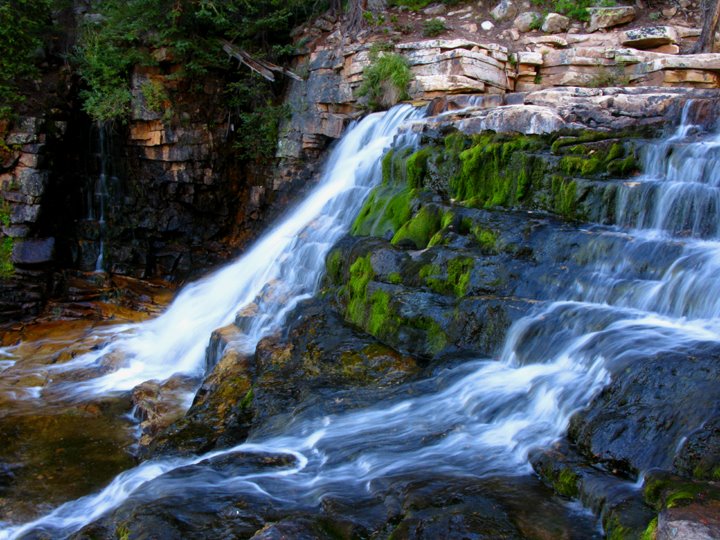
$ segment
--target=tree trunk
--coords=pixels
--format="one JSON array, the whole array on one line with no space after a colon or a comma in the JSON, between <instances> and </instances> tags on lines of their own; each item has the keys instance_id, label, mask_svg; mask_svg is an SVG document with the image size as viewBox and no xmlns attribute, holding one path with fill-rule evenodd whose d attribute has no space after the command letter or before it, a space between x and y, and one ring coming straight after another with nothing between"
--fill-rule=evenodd
<instances>
[{"instance_id":1,"label":"tree trunk","mask_svg":"<svg viewBox=\"0 0 720 540\"><path fill-rule=\"evenodd\" d=\"M348 32L356 32L362 29L364 25L364 20L363 15L367 8L367 4L368 0L350 0L346 20L346 28Z\"/></svg>"},{"instance_id":2,"label":"tree trunk","mask_svg":"<svg viewBox=\"0 0 720 540\"><path fill-rule=\"evenodd\" d=\"M691 51L693 53L704 53L713 52L715 37L716 32L720 23L720 0L704 0L703 5L703 26L701 34Z\"/></svg>"}]
</instances>

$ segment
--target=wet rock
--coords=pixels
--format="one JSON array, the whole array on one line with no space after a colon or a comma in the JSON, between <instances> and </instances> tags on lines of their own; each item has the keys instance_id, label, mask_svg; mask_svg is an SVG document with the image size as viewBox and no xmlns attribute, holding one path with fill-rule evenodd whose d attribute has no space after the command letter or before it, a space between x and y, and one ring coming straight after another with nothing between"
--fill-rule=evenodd
<instances>
[{"instance_id":1,"label":"wet rock","mask_svg":"<svg viewBox=\"0 0 720 540\"><path fill-rule=\"evenodd\" d=\"M549 13L545 18L542 25L542 31L546 33L558 33L565 32L569 28L570 22L569 18L556 13Z\"/></svg>"},{"instance_id":2,"label":"wet rock","mask_svg":"<svg viewBox=\"0 0 720 540\"><path fill-rule=\"evenodd\" d=\"M600 29L606 29L633 21L636 16L635 8L631 6L620 6L616 7L601 7L587 8L590 14L589 31L594 32Z\"/></svg>"},{"instance_id":3,"label":"wet rock","mask_svg":"<svg viewBox=\"0 0 720 540\"><path fill-rule=\"evenodd\" d=\"M618 365L612 367L614 375L612 381L586 409L572 418L568 436L577 443L582 452L613 468L632 474L655 467L670 469L685 432L701 428L706 422L708 413L720 399L720 378L717 367L720 362L720 351L712 345L699 343L685 353L678 352L641 356L629 352ZM697 439L697 444L702 444L701 439ZM701 455L705 452L697 448Z\"/></svg>"}]
</instances>

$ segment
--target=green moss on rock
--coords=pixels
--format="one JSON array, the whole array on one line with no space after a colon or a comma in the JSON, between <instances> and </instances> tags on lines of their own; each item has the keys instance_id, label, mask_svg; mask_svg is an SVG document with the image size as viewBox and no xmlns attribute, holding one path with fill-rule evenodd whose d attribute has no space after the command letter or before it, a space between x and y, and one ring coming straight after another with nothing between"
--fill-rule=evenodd
<instances>
[{"instance_id":1,"label":"green moss on rock","mask_svg":"<svg viewBox=\"0 0 720 540\"><path fill-rule=\"evenodd\" d=\"M432 237L441 229L442 221L442 214L439 209L433 206L423 206L415 216L400 227L393 237L391 243L395 245L404 242L411 242L418 249L423 249L427 247Z\"/></svg>"},{"instance_id":2,"label":"green moss on rock","mask_svg":"<svg viewBox=\"0 0 720 540\"><path fill-rule=\"evenodd\" d=\"M355 220L351 229L351 234L357 236L383 236L394 233L412 217L412 201L416 194L415 190L405 189L400 190L387 186L380 186L374 189Z\"/></svg>"}]
</instances>

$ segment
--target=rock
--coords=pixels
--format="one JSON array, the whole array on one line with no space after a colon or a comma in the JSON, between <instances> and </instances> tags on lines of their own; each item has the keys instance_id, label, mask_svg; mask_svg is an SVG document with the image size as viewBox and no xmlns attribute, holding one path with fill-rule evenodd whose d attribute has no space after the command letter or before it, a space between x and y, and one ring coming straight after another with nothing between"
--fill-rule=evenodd
<instances>
[{"instance_id":1,"label":"rock","mask_svg":"<svg viewBox=\"0 0 720 540\"><path fill-rule=\"evenodd\" d=\"M515 18L513 24L514 28L515 28L521 32L530 32L533 28L538 26L538 23L542 21L542 16L537 12L524 12Z\"/></svg>"},{"instance_id":2,"label":"rock","mask_svg":"<svg viewBox=\"0 0 720 540\"><path fill-rule=\"evenodd\" d=\"M520 32L515 28L510 28L509 31L510 38L514 41L518 41L520 38Z\"/></svg>"},{"instance_id":3,"label":"rock","mask_svg":"<svg viewBox=\"0 0 720 540\"><path fill-rule=\"evenodd\" d=\"M604 29L627 23L633 21L636 16L636 11L634 7L630 6L621 6L617 7L604 7L588 8L590 15L589 32L594 32L600 29Z\"/></svg>"},{"instance_id":4,"label":"rock","mask_svg":"<svg viewBox=\"0 0 720 540\"><path fill-rule=\"evenodd\" d=\"M447 11L447 7L443 4L432 4L423 10L424 15L436 16L445 14Z\"/></svg>"},{"instance_id":5,"label":"rock","mask_svg":"<svg viewBox=\"0 0 720 540\"><path fill-rule=\"evenodd\" d=\"M501 22L509 20L515 17L518 13L518 9L513 0L501 0L490 12L490 14L496 21Z\"/></svg>"},{"instance_id":6,"label":"rock","mask_svg":"<svg viewBox=\"0 0 720 540\"><path fill-rule=\"evenodd\" d=\"M658 517L658 522L656 540L679 540L683 539L702 540L714 540L720 538L720 502L714 501L712 506L697 504L691 504L687 506L679 506L663 510Z\"/></svg>"},{"instance_id":7,"label":"rock","mask_svg":"<svg viewBox=\"0 0 720 540\"><path fill-rule=\"evenodd\" d=\"M676 7L671 7L660 10L662 14L666 19L670 19L675 16L678 12L678 8Z\"/></svg>"},{"instance_id":8,"label":"rock","mask_svg":"<svg viewBox=\"0 0 720 540\"><path fill-rule=\"evenodd\" d=\"M717 369L720 359L720 348L713 344L701 342L687 352L666 352L649 356L642 354L628 354L619 365L613 367L612 381L586 409L572 417L568 436L584 454L619 470L633 474L653 468L670 469L679 446L685 443L684 434L701 428L707 420L707 413L720 399L720 373ZM703 444L712 439L695 438L693 442L695 454L706 454Z\"/></svg>"},{"instance_id":9,"label":"rock","mask_svg":"<svg viewBox=\"0 0 720 540\"><path fill-rule=\"evenodd\" d=\"M333 29L333 24L325 19L326 18L319 17L315 22L313 26L318 29L324 32L331 32Z\"/></svg>"},{"instance_id":10,"label":"rock","mask_svg":"<svg viewBox=\"0 0 720 540\"><path fill-rule=\"evenodd\" d=\"M477 33L478 29L478 25L475 23L467 23L460 26L460 29L464 31L472 34Z\"/></svg>"},{"instance_id":11,"label":"rock","mask_svg":"<svg viewBox=\"0 0 720 540\"><path fill-rule=\"evenodd\" d=\"M678 36L676 31L673 27L667 26L654 26L650 27L635 28L622 32L620 38L622 46L631 47L637 49L651 49L669 44L674 44L678 42Z\"/></svg>"},{"instance_id":12,"label":"rock","mask_svg":"<svg viewBox=\"0 0 720 540\"><path fill-rule=\"evenodd\" d=\"M546 17L543 23L542 28L543 32L550 33L559 33L563 32L567 30L570 24L570 20L568 17L555 13L549 13Z\"/></svg>"},{"instance_id":13,"label":"rock","mask_svg":"<svg viewBox=\"0 0 720 540\"><path fill-rule=\"evenodd\" d=\"M486 21L488 20L481 22L481 26L482 30L487 31L493 30L492 29L496 26L490 21Z\"/></svg>"},{"instance_id":14,"label":"rock","mask_svg":"<svg viewBox=\"0 0 720 540\"><path fill-rule=\"evenodd\" d=\"M13 249L12 258L13 263L20 266L30 266L46 264L52 261L54 257L55 238L42 239L17 241L16 242Z\"/></svg>"}]
</instances>

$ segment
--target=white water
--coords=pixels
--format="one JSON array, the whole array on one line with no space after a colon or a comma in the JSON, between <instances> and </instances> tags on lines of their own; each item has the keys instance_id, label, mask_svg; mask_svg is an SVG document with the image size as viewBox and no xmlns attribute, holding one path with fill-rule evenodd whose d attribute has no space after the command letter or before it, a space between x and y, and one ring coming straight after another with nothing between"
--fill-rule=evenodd
<instances>
[{"instance_id":1,"label":"white water","mask_svg":"<svg viewBox=\"0 0 720 540\"><path fill-rule=\"evenodd\" d=\"M242 349L252 352L260 339L280 327L285 315L301 300L312 296L320 279L326 253L348 228L372 186L380 178L378 160L397 134L399 125L419 117L420 113L409 106L399 106L385 115L373 114L349 131L332 153L321 180L305 200L234 263L184 288L164 313L156 319L138 324L115 327L106 332L111 341L104 347L61 365L56 369L67 370L103 363L107 358L121 358L122 367L104 376L73 386L70 390L80 395L129 390L147 380L168 378L173 374L202 375L205 368L205 352L212 331L233 322L238 311L255 303L256 314L242 344Z\"/></svg>"},{"instance_id":2,"label":"white water","mask_svg":"<svg viewBox=\"0 0 720 540\"><path fill-rule=\"evenodd\" d=\"M469 362L421 383L416 397L394 399L371 408L329 417L298 417L282 430L228 449L193 458L151 461L120 475L102 492L63 505L37 521L0 532L0 539L21 537L27 530L44 529L56 537L67 535L123 503L131 495L147 501L177 494L179 485L186 504L197 498L246 493L298 504L318 504L324 494L372 492L376 480L400 473L437 473L472 476L528 474L528 450L546 446L564 434L571 414L584 405L608 382L608 370L637 358L699 342L720 341L720 294L715 294L720 258L720 244L713 240L671 236L677 227L645 222L627 201L643 199L632 192L650 181L659 185L656 204L673 204L668 200L685 201L672 193L679 178L668 163L673 159L668 147L679 143L710 160L698 178L709 185L720 180L714 177L719 157L707 151L707 142L682 142L687 131L683 125L673 140L652 146L646 166L663 162L637 182L627 184L618 209L619 222L630 230L610 232L585 248L590 277L571 283L562 300L543 306L511 327L500 360ZM299 245L300 240L288 236L302 229L283 223L237 263L183 292L166 314L118 343L142 354L130 355L138 369L126 376L110 375L106 383L94 383L97 390L120 388L157 371L146 363L178 357L187 372L197 370L204 342L195 350L181 334L195 326L190 317L196 311L205 334L232 319L236 307L251 301L276 274L267 269L266 253L281 254L276 243L283 239L283 246ZM205 461L239 452L284 454L295 458L286 468L235 474L205 466ZM358 140L381 120L375 116L350 132L336 152L356 159ZM265 281L248 283L229 301L229 275L250 267L258 271ZM354 159L351 166L336 159L328 169L342 175L349 169L372 170L377 164ZM344 220L338 235L351 219L350 211L336 210ZM317 203L305 202L292 216L302 215ZM181 325L165 338L160 331L172 324ZM191 306L191 314L180 313L178 305ZM305 290L310 294L317 278L315 274ZM678 163L677 171L689 170L689 164ZM699 200L690 205L696 209L706 208ZM367 158L378 160L380 147ZM142 334L150 343L135 344ZM390 114L410 114L405 109Z\"/></svg>"}]
</instances>

